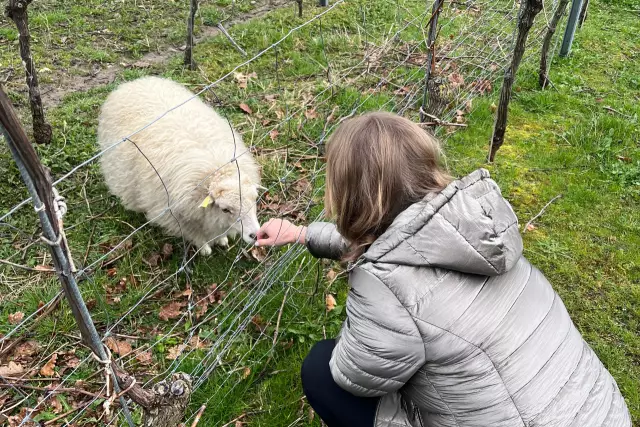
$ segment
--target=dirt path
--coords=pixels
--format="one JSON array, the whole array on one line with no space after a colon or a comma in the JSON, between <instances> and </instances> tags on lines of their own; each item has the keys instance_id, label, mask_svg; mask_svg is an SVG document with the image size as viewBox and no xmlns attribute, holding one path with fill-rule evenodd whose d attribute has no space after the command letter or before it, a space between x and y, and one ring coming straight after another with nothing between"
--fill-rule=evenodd
<instances>
[{"instance_id":1,"label":"dirt path","mask_svg":"<svg viewBox=\"0 0 640 427\"><path fill-rule=\"evenodd\" d=\"M111 83L115 80L116 76L127 67L146 68L155 66L166 62L175 55L182 54L182 49L166 45L161 52L149 52L140 59L129 65L109 64L105 67L94 68L89 76L71 76L64 74L57 75L54 79L58 84L43 84L41 89L43 102L47 108L56 107L66 95L73 92L83 92L93 88ZM247 13L241 14L225 23L227 29L237 24L246 22L262 16L275 9L289 5L293 7L295 3L290 0L270 0ZM202 26L198 29L201 33L196 39L195 51L197 51L199 43L203 41L221 34L221 31L216 27Z\"/></svg>"}]
</instances>

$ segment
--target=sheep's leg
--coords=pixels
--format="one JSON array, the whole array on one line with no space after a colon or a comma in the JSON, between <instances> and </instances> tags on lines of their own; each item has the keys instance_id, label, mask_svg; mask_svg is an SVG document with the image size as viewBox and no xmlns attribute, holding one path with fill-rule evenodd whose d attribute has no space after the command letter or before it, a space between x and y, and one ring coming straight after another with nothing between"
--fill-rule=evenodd
<instances>
[{"instance_id":1,"label":"sheep's leg","mask_svg":"<svg viewBox=\"0 0 640 427\"><path fill-rule=\"evenodd\" d=\"M215 240L215 244L223 248L228 249L229 247L229 241L227 236L223 236Z\"/></svg>"},{"instance_id":2,"label":"sheep's leg","mask_svg":"<svg viewBox=\"0 0 640 427\"><path fill-rule=\"evenodd\" d=\"M202 256L208 256L212 254L212 251L211 246L207 243L203 244L205 245L200 246L199 254Z\"/></svg>"}]
</instances>

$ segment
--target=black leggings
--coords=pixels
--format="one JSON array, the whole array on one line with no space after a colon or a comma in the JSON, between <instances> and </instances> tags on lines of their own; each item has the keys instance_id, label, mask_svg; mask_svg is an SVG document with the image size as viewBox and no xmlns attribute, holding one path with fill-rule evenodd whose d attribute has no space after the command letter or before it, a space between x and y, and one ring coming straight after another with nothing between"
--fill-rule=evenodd
<instances>
[{"instance_id":1,"label":"black leggings","mask_svg":"<svg viewBox=\"0 0 640 427\"><path fill-rule=\"evenodd\" d=\"M303 389L309 403L322 420L330 427L373 427L379 398L367 398L355 396L339 387L334 381L330 372L329 362L335 343L334 339L321 341L315 344L303 362L301 373Z\"/></svg>"}]
</instances>

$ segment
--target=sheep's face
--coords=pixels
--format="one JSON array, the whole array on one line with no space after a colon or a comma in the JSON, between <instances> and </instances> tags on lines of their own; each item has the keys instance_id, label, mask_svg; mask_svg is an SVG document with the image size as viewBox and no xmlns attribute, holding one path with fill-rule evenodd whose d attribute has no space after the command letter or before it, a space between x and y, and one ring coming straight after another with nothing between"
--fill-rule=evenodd
<instances>
[{"instance_id":1,"label":"sheep's face","mask_svg":"<svg viewBox=\"0 0 640 427\"><path fill-rule=\"evenodd\" d=\"M260 225L257 216L257 206L258 190L255 185L243 184L239 189L238 181L229 180L228 182L217 183L214 188L210 189L209 194L213 201L213 209L216 215L226 219L228 224L230 224L232 229L241 234L244 241L250 244L254 244Z\"/></svg>"}]
</instances>

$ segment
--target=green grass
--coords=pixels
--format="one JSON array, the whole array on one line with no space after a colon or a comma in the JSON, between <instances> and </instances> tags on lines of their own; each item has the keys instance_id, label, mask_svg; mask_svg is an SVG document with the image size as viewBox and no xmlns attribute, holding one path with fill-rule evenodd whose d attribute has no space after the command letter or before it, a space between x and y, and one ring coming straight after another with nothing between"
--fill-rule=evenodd
<instances>
[{"instance_id":1,"label":"green grass","mask_svg":"<svg viewBox=\"0 0 640 427\"><path fill-rule=\"evenodd\" d=\"M524 225L553 197L562 194L525 235L525 255L546 274L561 296L577 326L619 383L637 425L640 421L640 219L640 106L640 25L637 17L638 1L593 1L588 21L577 36L571 57L554 60L550 76L554 87L542 92L537 86L536 65L528 62L521 68L511 109L506 141L493 165L485 165L497 91L473 100L473 111L464 117L469 126L448 136L445 143L448 165L457 176L488 166ZM342 277L331 285L327 273L340 267L313 261L308 254L291 255L282 266L276 265L286 249L274 249L263 267L234 247L227 253L217 251L212 259L195 259L190 274L177 273L184 253L180 239L168 238L152 226L135 233L126 249L117 249L103 268L99 260L145 220L143 216L125 211L107 190L94 163L59 185L71 208L64 221L75 262L81 269L98 262L80 284L100 333L117 324L112 332L129 337L135 351L150 351L153 363L143 364L131 356L123 357L124 366L144 381L175 367L166 357L194 331L209 346L214 340L230 346L213 372L193 396L189 414L208 402L200 426L219 426L244 414L242 421L258 426L320 425L302 399L298 368L313 342L338 332L347 288ZM322 19L322 34L318 21L287 39L274 50L238 71L257 74L243 89L231 77L203 96L210 101L221 99L221 109L255 149L274 203L285 205L301 200L310 207L297 209L300 221L314 219L321 211L323 178L314 143L322 136L327 116L344 117L361 101L358 111L401 106L396 84L420 88L421 66L404 63L406 50L423 40L423 33L413 26L400 33L398 43L365 75L361 66L328 91L327 68L334 80L399 27L425 10L423 1L405 0L401 9L392 2L347 2ZM51 79L61 70L80 74L87 64L106 66L136 59L145 53L183 44L185 5L180 2L84 2L82 6L52 0L33 3L31 25L38 68L52 68ZM116 83L70 94L47 114L54 128L54 143L37 150L56 178L96 153L95 134L99 106L117 83L154 72L179 80L196 91L246 60L222 35L200 43L195 50L198 72L184 71L180 56L146 70L127 69L118 74ZM18 311L30 314L56 294L60 286L54 276L0 266L0 334L12 330L7 316ZM41 344L39 352L18 362L38 370L54 353L75 349L80 361L90 355L77 341L77 328L66 303L36 324L28 338ZM0 258L31 267L50 263L45 249L33 242L38 230L34 213L26 208L8 220L14 228L0 227ZM302 23L293 5L229 30L250 57L280 39L292 27ZM194 301L206 294L214 282L227 293L221 304L210 302L206 317L184 316L166 321L159 320L158 312L170 302L190 300L180 294L190 285ZM26 114L14 29L7 23L0 25L0 47L0 63L14 67L17 74L6 87L22 113ZM0 152L2 213L27 196L10 156L4 148ZM92 375L97 365L85 362L73 374L61 361L56 369L62 377L87 380L86 389L98 390L102 380ZM213 25L230 10L231 1L203 2L198 25ZM204 347L180 359L179 369L197 373L214 361ZM476 18L462 15L441 33L441 41L466 29ZM499 27L472 42L477 49L489 44L492 36L509 34L509 28ZM174 255L156 265L148 261L166 243L173 245ZM337 296L338 308L327 314L323 298L328 291ZM286 116L302 109L289 124L280 127L273 139L267 133ZM469 83L479 70L459 62L459 69ZM248 297L266 291L256 306L243 312ZM44 419L55 417L53 404L45 403L40 416ZM82 418L87 426L101 411L95 407ZM299 194L307 179L318 192ZM319 10L305 2L305 20ZM249 117L236 106L247 103L254 112ZM370 93L385 73L389 83ZM236 4L241 12L256 5L242 1ZM416 117L418 103L414 101L406 115ZM262 318L246 325L248 312ZM277 328L277 344L271 346Z\"/></svg>"}]
</instances>

